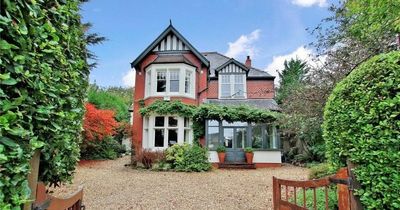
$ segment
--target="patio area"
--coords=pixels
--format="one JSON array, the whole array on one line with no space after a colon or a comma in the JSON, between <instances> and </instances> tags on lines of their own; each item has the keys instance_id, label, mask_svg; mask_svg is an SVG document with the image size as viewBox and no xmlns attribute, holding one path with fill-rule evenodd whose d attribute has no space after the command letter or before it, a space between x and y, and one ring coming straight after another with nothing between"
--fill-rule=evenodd
<instances>
[{"instance_id":1,"label":"patio area","mask_svg":"<svg viewBox=\"0 0 400 210\"><path fill-rule=\"evenodd\" d=\"M73 183L54 190L54 194L58 196L66 196L76 190L82 185L84 188L84 197L83 202L87 209L209 209L272 209L272 176L276 176L284 179L307 180L308 169L291 166L283 166L279 168L266 168L254 170L213 170L210 172L199 173L167 172L157 172L133 169L124 165L130 163L130 157L124 157L116 160L90 162L82 163L78 166Z\"/></svg>"}]
</instances>

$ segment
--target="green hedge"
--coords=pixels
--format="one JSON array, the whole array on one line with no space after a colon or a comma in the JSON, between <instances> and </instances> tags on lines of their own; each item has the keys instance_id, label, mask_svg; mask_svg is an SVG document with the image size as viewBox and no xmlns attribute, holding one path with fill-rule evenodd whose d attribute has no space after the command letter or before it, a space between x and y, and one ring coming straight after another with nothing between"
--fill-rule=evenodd
<instances>
[{"instance_id":1,"label":"green hedge","mask_svg":"<svg viewBox=\"0 0 400 210\"><path fill-rule=\"evenodd\" d=\"M355 171L356 178L361 184L361 189L357 191L364 206L371 209L400 209L400 203L400 81L400 51L375 56L358 67L346 78L336 86L325 107L323 128L327 146L327 156L330 162L338 168L345 165L347 159L358 165Z\"/></svg>"},{"instance_id":2,"label":"green hedge","mask_svg":"<svg viewBox=\"0 0 400 210\"><path fill-rule=\"evenodd\" d=\"M75 168L75 164L79 158L79 147L82 119L84 111L83 103L88 85L88 78L89 70L86 61L86 45L80 20L79 9L80 0L62 1L47 1L41 0L31 1L19 0L9 1L5 0L0 2L1 13L0 18L0 119L0 209L19 209L26 200L30 194L26 179L29 169L28 162L35 148L42 148L39 177L47 183L56 184L70 180Z\"/></svg>"}]
</instances>

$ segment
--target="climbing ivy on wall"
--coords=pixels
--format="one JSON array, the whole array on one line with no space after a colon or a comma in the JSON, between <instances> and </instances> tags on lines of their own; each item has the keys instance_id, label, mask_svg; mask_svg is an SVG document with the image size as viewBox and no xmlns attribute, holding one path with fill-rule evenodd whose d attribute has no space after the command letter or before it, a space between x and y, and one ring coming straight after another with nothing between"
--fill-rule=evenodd
<instances>
[{"instance_id":1,"label":"climbing ivy on wall","mask_svg":"<svg viewBox=\"0 0 400 210\"><path fill-rule=\"evenodd\" d=\"M193 119L193 132L195 141L198 141L200 137L204 136L205 124L205 120L224 120L229 122L240 121L248 122L265 123L275 121L279 117L279 113L263 109L259 109L244 105L236 106L231 106L212 104L203 104L199 106L187 105L178 100L168 101L158 100L147 106L142 105L142 107L139 111L142 116L148 116L152 114L169 115L177 115L183 117L188 117Z\"/></svg>"},{"instance_id":2,"label":"climbing ivy on wall","mask_svg":"<svg viewBox=\"0 0 400 210\"><path fill-rule=\"evenodd\" d=\"M45 1L5 0L0 2L0 110L0 209L19 209L26 201L30 194L26 179L29 172L29 161L35 149L40 148L42 153L41 157L39 177L44 182L56 185L71 180L77 162L79 158L79 144L81 136L84 99L88 85L88 77L89 71L86 59L87 54L79 12L80 1L76 0L62 1Z\"/></svg>"}]
</instances>

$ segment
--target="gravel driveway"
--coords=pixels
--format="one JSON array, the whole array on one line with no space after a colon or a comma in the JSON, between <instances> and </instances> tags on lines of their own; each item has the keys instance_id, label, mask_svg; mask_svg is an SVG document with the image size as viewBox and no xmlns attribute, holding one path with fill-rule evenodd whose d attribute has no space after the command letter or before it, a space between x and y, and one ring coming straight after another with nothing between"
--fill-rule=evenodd
<instances>
[{"instance_id":1,"label":"gravel driveway","mask_svg":"<svg viewBox=\"0 0 400 210\"><path fill-rule=\"evenodd\" d=\"M307 176L308 170L304 168L289 166L284 166L280 168L269 168L253 170L214 170L210 172L199 173L167 172L157 172L138 170L123 166L131 161L129 157L124 157L117 160L105 161L98 161L94 163L81 164L78 168L72 185L64 186L55 190L55 194L58 196L66 195L75 190L80 186L84 186L84 203L87 209L91 210L104 209L272 209L272 176L289 179L305 180Z\"/></svg>"}]
</instances>

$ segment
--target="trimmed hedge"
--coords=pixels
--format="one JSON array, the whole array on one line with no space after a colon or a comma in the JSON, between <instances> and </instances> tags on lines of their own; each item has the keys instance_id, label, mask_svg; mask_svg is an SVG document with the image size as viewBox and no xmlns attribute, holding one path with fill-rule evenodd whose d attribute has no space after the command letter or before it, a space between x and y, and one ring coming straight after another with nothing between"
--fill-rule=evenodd
<instances>
[{"instance_id":1,"label":"trimmed hedge","mask_svg":"<svg viewBox=\"0 0 400 210\"><path fill-rule=\"evenodd\" d=\"M326 141L328 159L337 168L345 165L347 159L356 164L355 175L361 185L361 189L356 191L364 206L373 209L400 209L400 203L400 80L400 51L375 56L358 67L347 77L336 86L328 100L324 114L323 135Z\"/></svg>"},{"instance_id":2,"label":"trimmed hedge","mask_svg":"<svg viewBox=\"0 0 400 210\"><path fill-rule=\"evenodd\" d=\"M39 0L33 1L15 0L13 1L0 1L0 28L0 138L0 209L19 209L29 196L30 192L26 180L29 169L29 161L35 148L41 148L42 152L40 166L39 179L47 183L56 185L71 180L77 162L79 158L79 143L81 139L82 119L84 112L83 104L88 84L89 69L86 60L87 53L83 30L80 20L79 9L80 0L60 1L49 1Z\"/></svg>"}]
</instances>

